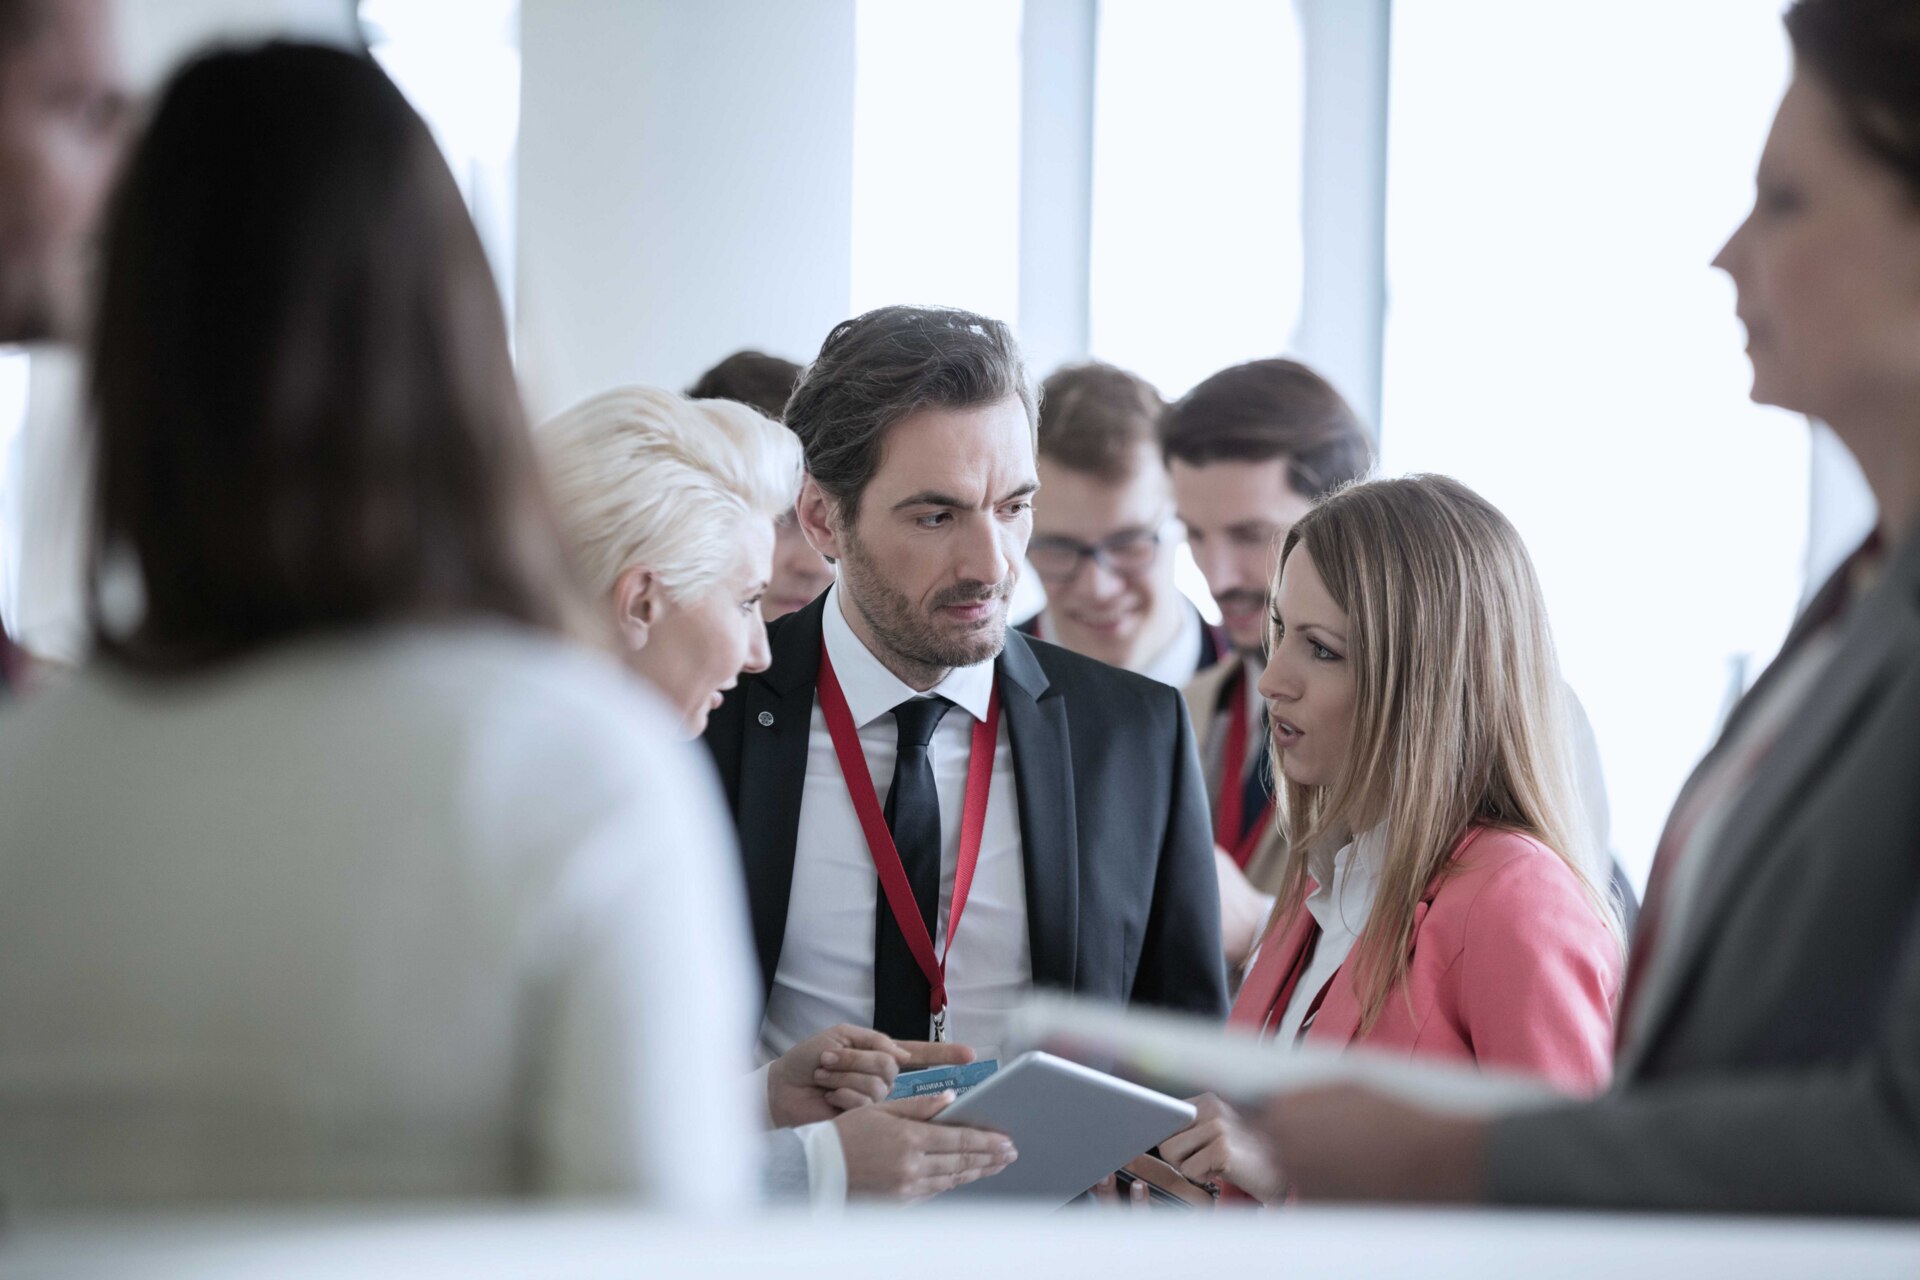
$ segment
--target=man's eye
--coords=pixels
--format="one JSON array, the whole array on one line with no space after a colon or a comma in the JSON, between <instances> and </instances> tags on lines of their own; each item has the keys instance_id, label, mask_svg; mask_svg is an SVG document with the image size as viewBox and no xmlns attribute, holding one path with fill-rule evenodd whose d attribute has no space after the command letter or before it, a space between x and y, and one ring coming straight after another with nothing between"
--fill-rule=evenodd
<instances>
[{"instance_id":1,"label":"man's eye","mask_svg":"<svg viewBox=\"0 0 1920 1280\"><path fill-rule=\"evenodd\" d=\"M950 513L940 512L921 516L916 518L916 522L920 527L930 529L939 527L949 521Z\"/></svg>"}]
</instances>

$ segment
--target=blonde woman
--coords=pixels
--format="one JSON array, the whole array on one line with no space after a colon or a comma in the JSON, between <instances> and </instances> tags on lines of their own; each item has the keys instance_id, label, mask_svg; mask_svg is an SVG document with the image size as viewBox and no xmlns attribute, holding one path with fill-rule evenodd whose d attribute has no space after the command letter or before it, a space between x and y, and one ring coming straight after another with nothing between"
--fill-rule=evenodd
<instances>
[{"instance_id":1,"label":"blonde woman","mask_svg":"<svg viewBox=\"0 0 1920 1280\"><path fill-rule=\"evenodd\" d=\"M1332 495L1294 526L1283 544L1270 628L1270 655L1258 687L1269 708L1289 846L1276 905L1229 1020L1283 1045L1344 1046L1475 1063L1539 1075L1571 1094L1594 1094L1608 1083L1613 1009L1623 957L1618 924L1607 898L1586 874L1561 709L1562 691L1538 582L1518 533L1496 509L1457 481L1434 475L1355 484ZM1217 1100L1203 1099L1200 1123L1161 1146L1163 1154L1194 1180L1225 1179L1258 1199L1272 1198L1282 1185L1265 1147Z\"/></svg>"},{"instance_id":2,"label":"blonde woman","mask_svg":"<svg viewBox=\"0 0 1920 1280\"><path fill-rule=\"evenodd\" d=\"M769 652L761 606L771 573L776 520L792 509L802 477L802 449L795 434L742 403L694 400L663 390L631 385L594 396L546 423L538 433L548 477L582 577L604 606L621 656L680 712L682 734L694 737L742 673L765 670ZM900 1070L970 1061L971 1051L959 1045L896 1041L875 1029L841 1024L802 1041L762 1070L767 1117L775 1127L793 1131L775 1136L766 1150L767 1184L778 1195L807 1195L816 1203L833 1203L849 1195L913 1200L997 1172L1013 1159L1011 1145L988 1131L928 1123L945 1100L938 1096L884 1102Z\"/></svg>"},{"instance_id":3,"label":"blonde woman","mask_svg":"<svg viewBox=\"0 0 1920 1280\"><path fill-rule=\"evenodd\" d=\"M627 665L654 685L680 714L685 737L695 737L741 673L764 670L769 659L761 604L771 573L776 518L791 509L802 479L801 448L793 434L745 405L724 401L696 401L653 387L629 386L598 394L550 420L539 433L551 486L584 580L605 607L616 647Z\"/></svg>"}]
</instances>

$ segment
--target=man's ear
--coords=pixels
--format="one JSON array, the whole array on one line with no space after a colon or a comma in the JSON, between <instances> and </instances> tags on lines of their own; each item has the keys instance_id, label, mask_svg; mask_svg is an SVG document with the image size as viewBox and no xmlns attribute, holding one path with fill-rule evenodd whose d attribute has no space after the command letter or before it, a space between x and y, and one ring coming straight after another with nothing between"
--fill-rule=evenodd
<instances>
[{"instance_id":1,"label":"man's ear","mask_svg":"<svg viewBox=\"0 0 1920 1280\"><path fill-rule=\"evenodd\" d=\"M652 627L658 620L664 604L664 595L658 577L649 566L635 565L622 572L616 580L613 591L614 619L616 630L624 647L637 652L646 645Z\"/></svg>"},{"instance_id":2,"label":"man's ear","mask_svg":"<svg viewBox=\"0 0 1920 1280\"><path fill-rule=\"evenodd\" d=\"M837 562L841 557L840 535L836 528L837 503L809 473L805 476L795 509L799 525L809 544L820 554L831 562Z\"/></svg>"}]
</instances>

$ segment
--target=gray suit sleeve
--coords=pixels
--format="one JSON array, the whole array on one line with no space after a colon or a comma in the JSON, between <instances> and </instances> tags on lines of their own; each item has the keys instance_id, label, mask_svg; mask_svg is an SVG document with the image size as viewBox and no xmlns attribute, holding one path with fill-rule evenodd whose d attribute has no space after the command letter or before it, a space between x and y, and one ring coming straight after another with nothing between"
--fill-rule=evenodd
<instances>
[{"instance_id":1,"label":"gray suit sleeve","mask_svg":"<svg viewBox=\"0 0 1920 1280\"><path fill-rule=\"evenodd\" d=\"M1487 1154L1490 1199L1505 1203L1638 1209L1920 1216L1920 915L1910 920L1880 1034L1867 1053L1851 1061L1805 1067L1689 1074L1615 1092L1593 1103L1509 1117L1492 1127Z\"/></svg>"}]
</instances>

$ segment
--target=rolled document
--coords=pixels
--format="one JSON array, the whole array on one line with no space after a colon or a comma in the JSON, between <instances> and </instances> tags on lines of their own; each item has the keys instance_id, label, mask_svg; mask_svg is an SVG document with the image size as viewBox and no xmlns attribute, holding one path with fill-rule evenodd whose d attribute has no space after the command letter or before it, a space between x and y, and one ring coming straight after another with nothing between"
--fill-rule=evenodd
<instances>
[{"instance_id":1,"label":"rolled document","mask_svg":"<svg viewBox=\"0 0 1920 1280\"><path fill-rule=\"evenodd\" d=\"M1039 1050L1166 1092L1186 1095L1207 1090L1236 1105L1250 1105L1277 1095L1336 1084L1358 1084L1443 1113L1484 1116L1550 1104L1565 1097L1542 1080L1527 1075L1443 1062L1418 1062L1357 1047L1340 1051L1309 1046L1286 1049L1210 1019L1153 1011L1129 1010L1115 1005L1041 993L1027 1000L1014 1014L1006 1040L1011 1052Z\"/></svg>"}]
</instances>

